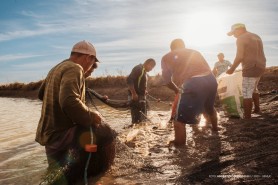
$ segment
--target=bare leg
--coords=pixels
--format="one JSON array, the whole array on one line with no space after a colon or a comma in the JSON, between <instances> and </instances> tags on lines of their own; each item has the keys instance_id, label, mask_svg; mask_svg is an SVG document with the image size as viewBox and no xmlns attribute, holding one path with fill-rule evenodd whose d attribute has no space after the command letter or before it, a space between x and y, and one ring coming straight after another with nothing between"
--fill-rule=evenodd
<instances>
[{"instance_id":1,"label":"bare leg","mask_svg":"<svg viewBox=\"0 0 278 185\"><path fill-rule=\"evenodd\" d=\"M174 141L173 141L176 146L180 146L185 144L186 142L186 131L185 124L178 121L174 121L174 125L175 137Z\"/></svg>"},{"instance_id":2,"label":"bare leg","mask_svg":"<svg viewBox=\"0 0 278 185\"><path fill-rule=\"evenodd\" d=\"M253 102L252 98L247 98L249 99L243 99L244 116L244 119L251 119L252 106Z\"/></svg>"},{"instance_id":3,"label":"bare leg","mask_svg":"<svg viewBox=\"0 0 278 185\"><path fill-rule=\"evenodd\" d=\"M210 124L211 122L210 117L207 113L203 113L203 115L206 121L206 124Z\"/></svg>"},{"instance_id":4,"label":"bare leg","mask_svg":"<svg viewBox=\"0 0 278 185\"><path fill-rule=\"evenodd\" d=\"M254 103L254 107L255 107L253 112L256 113L261 113L259 103L259 93L254 93L253 92L252 97Z\"/></svg>"},{"instance_id":5,"label":"bare leg","mask_svg":"<svg viewBox=\"0 0 278 185\"><path fill-rule=\"evenodd\" d=\"M208 124L212 124L212 131L218 131L218 123L217 112L214 107L213 113L210 115L206 113L203 113L204 118L206 119L206 123Z\"/></svg>"},{"instance_id":6,"label":"bare leg","mask_svg":"<svg viewBox=\"0 0 278 185\"><path fill-rule=\"evenodd\" d=\"M218 131L218 122L217 113L215 109L215 107L212 115L209 115L210 120L212 125L212 130L214 131Z\"/></svg>"}]
</instances>

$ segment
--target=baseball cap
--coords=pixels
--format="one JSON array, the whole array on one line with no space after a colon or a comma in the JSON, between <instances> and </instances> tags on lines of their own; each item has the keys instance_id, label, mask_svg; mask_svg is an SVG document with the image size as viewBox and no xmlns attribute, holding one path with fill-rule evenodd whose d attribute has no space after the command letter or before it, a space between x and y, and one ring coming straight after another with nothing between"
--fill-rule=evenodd
<instances>
[{"instance_id":1,"label":"baseball cap","mask_svg":"<svg viewBox=\"0 0 278 185\"><path fill-rule=\"evenodd\" d=\"M245 25L241 23L237 23L231 26L231 31L227 33L228 36L232 36L233 35L235 30L239 28L245 28Z\"/></svg>"},{"instance_id":2,"label":"baseball cap","mask_svg":"<svg viewBox=\"0 0 278 185\"><path fill-rule=\"evenodd\" d=\"M72 52L75 52L85 54L92 55L96 57L96 52L95 48L94 47L90 42L84 40L82 41L81 41L75 44L72 49ZM98 62L100 61L96 58L96 62Z\"/></svg>"}]
</instances>

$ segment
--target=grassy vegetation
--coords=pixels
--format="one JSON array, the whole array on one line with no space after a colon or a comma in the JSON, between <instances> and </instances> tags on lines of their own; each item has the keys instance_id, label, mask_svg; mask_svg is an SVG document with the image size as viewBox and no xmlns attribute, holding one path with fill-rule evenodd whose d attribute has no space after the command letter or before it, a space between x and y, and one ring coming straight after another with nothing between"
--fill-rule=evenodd
<instances>
[{"instance_id":1,"label":"grassy vegetation","mask_svg":"<svg viewBox=\"0 0 278 185\"><path fill-rule=\"evenodd\" d=\"M126 76L108 76L104 77L100 77L94 78L89 77L86 81L86 86L95 90L99 93L105 95L109 96L110 99L126 99L128 94L128 90L126 82ZM0 97L14 97L36 99L39 88L44 80L37 81L39 82L23 83L16 82L10 84L0 85ZM158 87L154 86L157 82L161 81L161 77L158 75L149 77L148 89L149 93L153 96L162 98L166 99L170 97L174 96L172 91L165 87Z\"/></svg>"},{"instance_id":2,"label":"grassy vegetation","mask_svg":"<svg viewBox=\"0 0 278 185\"><path fill-rule=\"evenodd\" d=\"M12 83L10 84L0 85L0 89L1 91L4 90L16 90L31 91L39 89L40 86L43 80L41 80L37 82L32 82L27 84L18 82Z\"/></svg>"},{"instance_id":3,"label":"grassy vegetation","mask_svg":"<svg viewBox=\"0 0 278 185\"><path fill-rule=\"evenodd\" d=\"M89 77L86 81L86 86L95 90L99 93L104 95L108 95L110 99L126 99L127 93L126 76L121 75L117 76L111 76L109 75L105 77L101 77L93 78ZM16 82L10 84L0 85L0 97L20 97L27 98L36 99L38 90L43 80L37 82L25 83ZM163 100L172 100L175 94L165 86L157 86L157 84L161 84L161 76L157 75L149 77L148 82L148 91L150 95L161 98ZM262 77L260 81L259 88L260 91L264 91L277 90L278 72L278 66L267 67L265 74Z\"/></svg>"},{"instance_id":4,"label":"grassy vegetation","mask_svg":"<svg viewBox=\"0 0 278 185\"><path fill-rule=\"evenodd\" d=\"M102 88L119 87L126 87L126 76L108 76L104 77L100 77L94 78L88 77L90 78L86 79L86 85L87 87Z\"/></svg>"}]
</instances>

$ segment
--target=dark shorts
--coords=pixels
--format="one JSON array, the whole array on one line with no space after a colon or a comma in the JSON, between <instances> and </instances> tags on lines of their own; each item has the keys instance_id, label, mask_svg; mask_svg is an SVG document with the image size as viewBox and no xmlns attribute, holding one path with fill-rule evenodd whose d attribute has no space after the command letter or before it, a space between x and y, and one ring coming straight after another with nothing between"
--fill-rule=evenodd
<instances>
[{"instance_id":1,"label":"dark shorts","mask_svg":"<svg viewBox=\"0 0 278 185\"><path fill-rule=\"evenodd\" d=\"M176 120L183 123L188 124L195 124L199 123L201 114L204 113L211 115L213 114L214 110L214 103L217 91L217 82L215 78L212 74L202 77L195 77L188 80L184 83L182 87L183 91L180 95L177 109L177 113L175 119Z\"/></svg>"}]
</instances>

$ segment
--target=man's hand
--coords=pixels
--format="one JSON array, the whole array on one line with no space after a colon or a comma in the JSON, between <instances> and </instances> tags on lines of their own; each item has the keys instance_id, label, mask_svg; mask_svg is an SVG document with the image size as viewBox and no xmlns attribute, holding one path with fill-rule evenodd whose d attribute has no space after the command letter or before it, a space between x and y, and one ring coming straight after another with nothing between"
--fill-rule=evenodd
<instances>
[{"instance_id":1,"label":"man's hand","mask_svg":"<svg viewBox=\"0 0 278 185\"><path fill-rule=\"evenodd\" d=\"M232 68L229 69L225 72L228 74L233 74L234 73L234 69Z\"/></svg>"},{"instance_id":2,"label":"man's hand","mask_svg":"<svg viewBox=\"0 0 278 185\"><path fill-rule=\"evenodd\" d=\"M132 99L133 101L137 101L138 99L138 95L135 93L132 94Z\"/></svg>"},{"instance_id":3,"label":"man's hand","mask_svg":"<svg viewBox=\"0 0 278 185\"><path fill-rule=\"evenodd\" d=\"M174 91L176 95L177 94L179 93L179 88L171 81L171 82L167 84L167 87Z\"/></svg>"},{"instance_id":4,"label":"man's hand","mask_svg":"<svg viewBox=\"0 0 278 185\"><path fill-rule=\"evenodd\" d=\"M105 95L103 96L102 97L103 100L108 100L110 98L106 95Z\"/></svg>"},{"instance_id":5,"label":"man's hand","mask_svg":"<svg viewBox=\"0 0 278 185\"><path fill-rule=\"evenodd\" d=\"M92 117L93 121L92 119L93 125L94 126L98 127L102 122L103 121L103 117L101 115L98 111L92 111Z\"/></svg>"}]
</instances>

